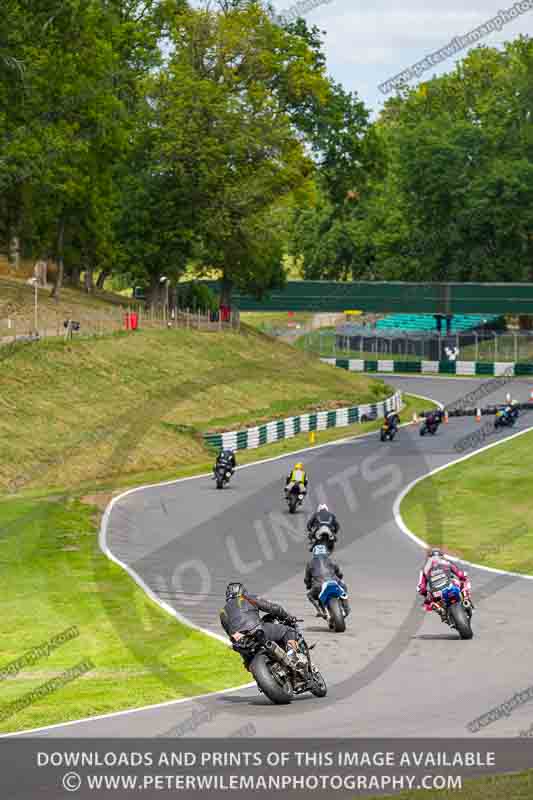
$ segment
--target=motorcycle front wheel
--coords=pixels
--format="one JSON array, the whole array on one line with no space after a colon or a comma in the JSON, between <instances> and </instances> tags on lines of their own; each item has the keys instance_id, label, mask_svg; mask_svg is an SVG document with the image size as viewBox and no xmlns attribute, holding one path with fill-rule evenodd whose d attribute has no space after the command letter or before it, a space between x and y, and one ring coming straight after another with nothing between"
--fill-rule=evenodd
<instances>
[{"instance_id":1,"label":"motorcycle front wheel","mask_svg":"<svg viewBox=\"0 0 533 800\"><path fill-rule=\"evenodd\" d=\"M269 666L269 660L264 654L260 653L253 660L250 665L250 669L258 685L264 694L275 704L281 705L290 703L292 698L290 693L286 691L274 677Z\"/></svg>"},{"instance_id":2,"label":"motorcycle front wheel","mask_svg":"<svg viewBox=\"0 0 533 800\"><path fill-rule=\"evenodd\" d=\"M322 697L326 696L327 692L327 685L322 675L319 670L315 667L313 667L312 674L312 682L310 688L312 694L317 697Z\"/></svg>"}]
</instances>

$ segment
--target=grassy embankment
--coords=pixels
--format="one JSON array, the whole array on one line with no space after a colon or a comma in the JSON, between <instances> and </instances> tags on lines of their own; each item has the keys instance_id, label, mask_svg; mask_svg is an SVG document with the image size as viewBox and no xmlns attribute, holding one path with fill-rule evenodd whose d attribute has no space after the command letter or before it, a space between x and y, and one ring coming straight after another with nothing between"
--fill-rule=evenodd
<instances>
[{"instance_id":1,"label":"grassy embankment","mask_svg":"<svg viewBox=\"0 0 533 800\"><path fill-rule=\"evenodd\" d=\"M435 506L435 496L439 498L439 529L445 531L445 541L440 543L451 553L470 561L490 567L533 575L533 509L530 502L531 478L533 467L533 431L483 452L425 479L415 486L402 502L401 515L411 530L427 542L432 541L432 510Z\"/></svg>"},{"instance_id":2,"label":"grassy embankment","mask_svg":"<svg viewBox=\"0 0 533 800\"><path fill-rule=\"evenodd\" d=\"M93 502L105 502L115 488L205 471L213 461L200 435L205 428L226 429L307 410L369 401L389 394L383 383L318 364L315 359L294 358L294 350L257 334L201 334L184 331L154 331L67 343L60 341L0 348L2 372L0 434L0 576L3 592L0 669L32 648L76 624L80 635L8 679L0 680L0 732L7 732L192 695L248 681L238 658L219 643L186 628L155 606L123 571L100 554L97 541L99 513ZM86 658L95 666L84 676L15 713L8 706ZM241 462L293 450L308 444L305 436L242 454ZM320 433L319 442L377 426L372 424Z\"/></svg>"}]
</instances>

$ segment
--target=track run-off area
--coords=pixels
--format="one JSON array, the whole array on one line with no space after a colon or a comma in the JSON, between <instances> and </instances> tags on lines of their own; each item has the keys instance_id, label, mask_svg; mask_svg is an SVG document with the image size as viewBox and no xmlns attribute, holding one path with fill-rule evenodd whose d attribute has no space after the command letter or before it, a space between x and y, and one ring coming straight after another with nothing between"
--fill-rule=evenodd
<instances>
[{"instance_id":1,"label":"track run-off area","mask_svg":"<svg viewBox=\"0 0 533 800\"><path fill-rule=\"evenodd\" d=\"M432 471L477 452L475 448L459 454L456 442L479 427L473 417L462 417L441 426L437 435L420 437L417 424L403 426L393 443L380 443L378 433L299 451L310 478L310 494L302 509L291 517L282 496L283 479L295 461L295 455L266 460L238 469L227 489L217 492L210 475L131 490L114 499L104 515L100 539L102 549L167 610L196 627L225 640L218 621L226 584L233 579L242 580L250 591L281 603L289 612L303 618L307 642L317 642L313 659L328 681L329 693L323 700L304 694L285 707L273 707L253 685L208 695L191 682L190 690L198 697L40 729L39 735L88 737L175 736L414 737L515 736L533 723L533 711L527 703L473 735L466 725L531 685L533 580L470 566L476 610L473 617L474 640L464 642L434 614L425 614L415 588L425 554L420 543L410 536L398 515L399 499L413 482ZM330 633L306 599L302 573L308 556L304 526L317 502L327 502L342 523L335 557L343 569L351 597L352 612L345 634ZM410 378L386 376L387 384L449 405L483 384L479 379ZM514 380L483 399L481 405L503 401L508 391L520 402L529 400L530 382ZM429 514L434 546L447 544L437 489ZM524 412L513 430L489 437L483 448L532 427L532 418Z\"/></svg>"}]
</instances>

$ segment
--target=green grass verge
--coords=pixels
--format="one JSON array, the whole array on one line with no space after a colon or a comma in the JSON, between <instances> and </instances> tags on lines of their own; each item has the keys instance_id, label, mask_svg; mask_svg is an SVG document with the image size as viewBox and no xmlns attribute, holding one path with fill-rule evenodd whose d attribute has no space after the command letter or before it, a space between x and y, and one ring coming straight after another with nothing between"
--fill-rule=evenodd
<instances>
[{"instance_id":1,"label":"green grass verge","mask_svg":"<svg viewBox=\"0 0 533 800\"><path fill-rule=\"evenodd\" d=\"M465 781L462 790L419 790L402 792L389 796L389 800L503 800L529 800L533 795L533 772L529 771L520 774L492 776L481 779L473 779ZM381 795L380 800L388 800ZM375 796L369 800L378 800Z\"/></svg>"},{"instance_id":2,"label":"green grass verge","mask_svg":"<svg viewBox=\"0 0 533 800\"><path fill-rule=\"evenodd\" d=\"M13 500L0 503L0 572L3 599L0 632L2 651L0 670L33 648L75 625L80 634L13 676L0 681L0 732L9 732L208 692L249 681L249 674L241 667L240 658L222 644L179 623L153 603L125 572L106 558L97 548L97 523L94 509L77 501ZM32 699L29 694L88 658L94 666L86 674L65 686L35 699L18 712L10 703Z\"/></svg>"},{"instance_id":3,"label":"green grass verge","mask_svg":"<svg viewBox=\"0 0 533 800\"><path fill-rule=\"evenodd\" d=\"M128 575L99 552L97 538L98 518L97 509L75 498L55 497L4 499L0 504L0 573L4 600L0 631L3 644L0 671L24 653L75 625L80 635L0 684L0 732L10 732L204 693L250 681L237 656L221 644L182 625L148 599ZM88 658L94 666L84 675L66 686L40 697L15 713L11 705ZM238 455L241 463L282 454L308 445L308 436L304 435ZM378 428L379 421L318 432L317 444ZM137 483L167 479L210 469L210 462L172 472L146 473ZM406 396L405 418L432 405L428 402Z\"/></svg>"},{"instance_id":4,"label":"green grass verge","mask_svg":"<svg viewBox=\"0 0 533 800\"><path fill-rule=\"evenodd\" d=\"M533 508L530 502L531 478L533 467L533 431L470 458L446 469L418 483L403 500L400 510L404 521L413 532L424 540L444 547L451 553L470 561L490 567L528 574L533 574ZM443 540L435 542L435 535ZM435 518L437 505L439 519Z\"/></svg>"},{"instance_id":5,"label":"green grass verge","mask_svg":"<svg viewBox=\"0 0 533 800\"><path fill-rule=\"evenodd\" d=\"M0 426L0 494L65 486L74 487L115 477L167 468L172 464L193 465L211 458L203 443L202 432L256 424L264 420L320 409L374 402L391 393L383 381L318 364L315 358L298 355L293 348L246 328L243 333L213 333L179 330L155 330L73 342L49 341L39 344L0 348L2 379Z\"/></svg>"}]
</instances>

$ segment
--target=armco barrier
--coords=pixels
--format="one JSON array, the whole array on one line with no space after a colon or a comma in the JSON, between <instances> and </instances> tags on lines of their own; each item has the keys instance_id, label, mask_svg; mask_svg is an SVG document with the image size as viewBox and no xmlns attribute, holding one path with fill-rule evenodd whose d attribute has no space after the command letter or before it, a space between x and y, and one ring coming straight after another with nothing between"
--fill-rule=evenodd
<instances>
[{"instance_id":1,"label":"armco barrier","mask_svg":"<svg viewBox=\"0 0 533 800\"><path fill-rule=\"evenodd\" d=\"M398 373L473 376L526 376L533 375L533 363L517 362L430 361L362 360L363 359L322 358L321 361L350 371L363 372Z\"/></svg>"},{"instance_id":2,"label":"armco barrier","mask_svg":"<svg viewBox=\"0 0 533 800\"><path fill-rule=\"evenodd\" d=\"M227 447L234 449L252 449L295 436L303 432L323 430L334 427L341 427L381 417L390 410L400 410L402 403L402 393L398 392L385 400L372 404L367 404L353 407L307 414L270 422L252 428L229 432L204 434L204 439L207 444L215 448Z\"/></svg>"}]
</instances>

